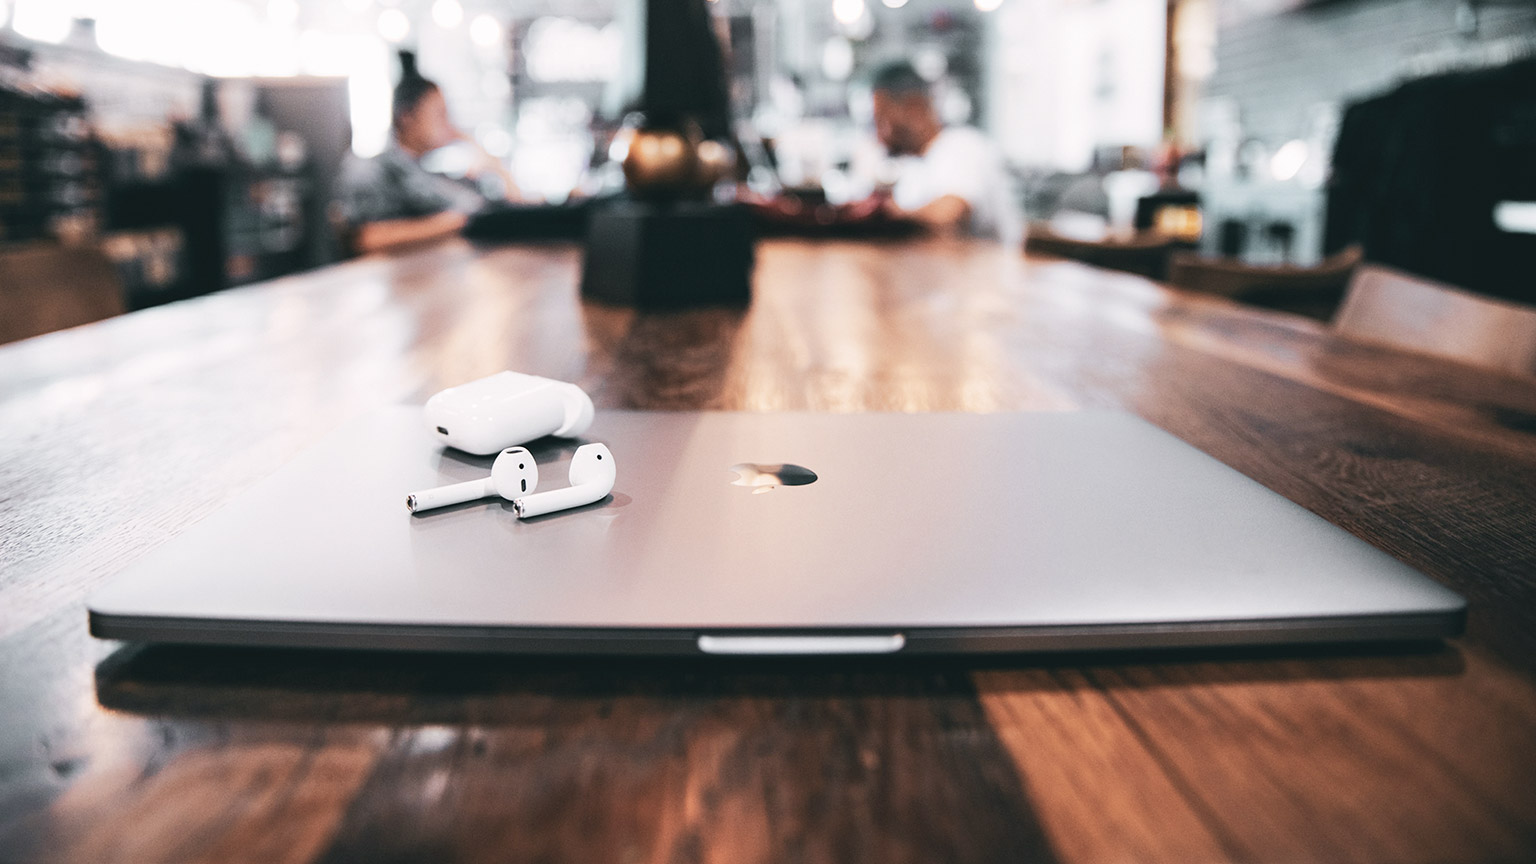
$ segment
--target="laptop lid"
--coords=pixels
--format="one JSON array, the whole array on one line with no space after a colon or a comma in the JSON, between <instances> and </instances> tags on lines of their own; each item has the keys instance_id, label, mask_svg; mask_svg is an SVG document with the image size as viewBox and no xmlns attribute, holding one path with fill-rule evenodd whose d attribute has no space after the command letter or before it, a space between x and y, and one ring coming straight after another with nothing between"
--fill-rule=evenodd
<instances>
[{"instance_id":1,"label":"laptop lid","mask_svg":"<svg viewBox=\"0 0 1536 864\"><path fill-rule=\"evenodd\" d=\"M491 460L442 449L424 430L419 408L392 406L343 428L135 564L88 600L93 634L116 639L285 646L592 653L856 653L985 652L1436 638L1460 632L1463 598L1367 544L1140 419L1117 413L920 414L794 414L601 412L585 439L607 443L620 470L612 496L583 508L521 522L505 500L494 499L413 515L403 505L408 491L487 476ZM562 485L575 441L548 439L532 444L544 490Z\"/></svg>"}]
</instances>

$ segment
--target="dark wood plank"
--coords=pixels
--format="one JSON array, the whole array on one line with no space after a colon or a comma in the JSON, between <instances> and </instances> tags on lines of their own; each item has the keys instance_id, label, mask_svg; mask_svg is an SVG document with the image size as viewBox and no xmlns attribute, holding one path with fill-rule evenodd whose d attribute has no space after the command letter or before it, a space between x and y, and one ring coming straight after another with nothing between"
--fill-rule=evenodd
<instances>
[{"instance_id":1,"label":"dark wood plank","mask_svg":"<svg viewBox=\"0 0 1536 864\"><path fill-rule=\"evenodd\" d=\"M1063 860L1079 862L1110 861L1162 862L1217 861L1233 857L1226 838L1217 833L1220 823L1205 812L1142 739L1132 733L1111 703L1089 685L1083 672L1066 666L982 671L976 677L982 701L1030 789L1042 822L1048 826Z\"/></svg>"},{"instance_id":2,"label":"dark wood plank","mask_svg":"<svg viewBox=\"0 0 1536 864\"><path fill-rule=\"evenodd\" d=\"M1335 339L1315 323L1170 292L1139 279L966 243L872 244L777 242L762 245L754 307L644 316L576 301L577 249L479 249L455 242L132 315L0 349L0 862L26 860L354 860L576 857L588 860L1025 860L1517 860L1536 856L1528 778L1535 767L1532 669L1536 669L1536 383ZM620 664L162 649L123 651L85 636L81 600L90 588L360 412L508 367L582 382L604 407L864 411L1128 408L1467 594L1474 602L1469 636L1442 650L1051 659L819 668Z\"/></svg>"},{"instance_id":3,"label":"dark wood plank","mask_svg":"<svg viewBox=\"0 0 1536 864\"><path fill-rule=\"evenodd\" d=\"M84 741L76 778L54 803L10 838L17 845L43 834L58 860L129 861L250 860L404 861L597 860L682 861L1049 861L1055 858L963 670L947 664L649 662L152 647L119 651L96 670L95 697L124 724L137 717L144 726L130 751L106 755Z\"/></svg>"},{"instance_id":4,"label":"dark wood plank","mask_svg":"<svg viewBox=\"0 0 1536 864\"><path fill-rule=\"evenodd\" d=\"M1536 748L1536 700L1527 680L1477 651L1442 650L1399 654L1330 652L1308 656L1250 656L1241 661L1201 659L1095 666L1083 670L993 671L977 675L981 692L1021 765L1034 764L1041 747L1066 747L1102 769L1062 778L1031 777L1030 790L1047 825L1067 826L1106 813L1115 831L1072 830L1055 833L1067 860L1111 860L1129 852L1139 861L1233 860L1438 862L1523 860L1536 843L1536 793L1529 781L1529 765ZM1220 853L1191 853L1180 845L1198 836L1168 829L1192 818L1207 828Z\"/></svg>"}]
</instances>

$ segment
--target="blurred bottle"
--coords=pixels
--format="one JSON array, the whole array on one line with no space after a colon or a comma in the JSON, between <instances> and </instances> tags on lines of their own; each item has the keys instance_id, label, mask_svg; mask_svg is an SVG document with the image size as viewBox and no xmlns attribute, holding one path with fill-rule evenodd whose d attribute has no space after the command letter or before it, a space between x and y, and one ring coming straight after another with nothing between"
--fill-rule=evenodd
<instances>
[{"instance_id":1,"label":"blurred bottle","mask_svg":"<svg viewBox=\"0 0 1536 864\"><path fill-rule=\"evenodd\" d=\"M218 99L218 83L211 78L203 82L199 117L178 125L172 161L177 168L219 168L228 166L234 161L236 152L234 144L220 121Z\"/></svg>"},{"instance_id":2,"label":"blurred bottle","mask_svg":"<svg viewBox=\"0 0 1536 864\"><path fill-rule=\"evenodd\" d=\"M172 163L175 174L175 209L185 245L189 289L196 295L220 290L229 284L228 238L227 234L231 176L236 163L236 148L219 119L217 82L209 78L203 84L200 112L197 118L178 125Z\"/></svg>"}]
</instances>

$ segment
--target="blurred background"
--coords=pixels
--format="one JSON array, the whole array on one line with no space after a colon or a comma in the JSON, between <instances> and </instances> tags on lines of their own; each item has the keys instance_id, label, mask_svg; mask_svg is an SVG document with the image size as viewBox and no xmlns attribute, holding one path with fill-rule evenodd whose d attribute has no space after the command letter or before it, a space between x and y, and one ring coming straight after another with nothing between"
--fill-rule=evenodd
<instances>
[{"instance_id":1,"label":"blurred background","mask_svg":"<svg viewBox=\"0 0 1536 864\"><path fill-rule=\"evenodd\" d=\"M1536 201L1536 5L1528 0L711 0L708 6L724 55L734 137L741 143L740 193L764 198L807 189L831 207L860 200L878 187L886 158L874 132L869 72L892 60L906 60L924 78L944 124L976 126L996 145L1032 247L1162 279L1210 280L1200 263L1324 277L1361 255L1493 296L1532 300ZM614 192L623 183L613 152L641 67L640 6L621 0L0 0L0 342L327 264L349 254L333 206L346 160L377 156L389 144L398 48L415 49L421 72L439 85L463 140L426 155L421 164L452 179L486 156L500 163L524 204L560 205Z\"/></svg>"}]
</instances>

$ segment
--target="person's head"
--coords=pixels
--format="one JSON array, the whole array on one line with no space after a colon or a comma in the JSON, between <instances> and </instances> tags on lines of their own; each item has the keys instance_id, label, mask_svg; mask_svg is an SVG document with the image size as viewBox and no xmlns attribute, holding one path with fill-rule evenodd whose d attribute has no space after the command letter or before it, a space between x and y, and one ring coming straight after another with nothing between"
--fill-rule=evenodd
<instances>
[{"instance_id":1,"label":"person's head","mask_svg":"<svg viewBox=\"0 0 1536 864\"><path fill-rule=\"evenodd\" d=\"M401 77L393 92L392 122L394 134L402 147L415 155L420 155L455 141L456 133L448 114L446 102L438 85L422 76L417 68L414 52L402 50L399 54L401 66Z\"/></svg>"},{"instance_id":2,"label":"person's head","mask_svg":"<svg viewBox=\"0 0 1536 864\"><path fill-rule=\"evenodd\" d=\"M919 154L943 128L934 106L928 82L920 76L910 63L902 61L888 64L878 69L871 81L874 119L878 138L893 156Z\"/></svg>"}]
</instances>

